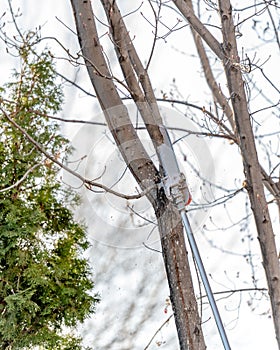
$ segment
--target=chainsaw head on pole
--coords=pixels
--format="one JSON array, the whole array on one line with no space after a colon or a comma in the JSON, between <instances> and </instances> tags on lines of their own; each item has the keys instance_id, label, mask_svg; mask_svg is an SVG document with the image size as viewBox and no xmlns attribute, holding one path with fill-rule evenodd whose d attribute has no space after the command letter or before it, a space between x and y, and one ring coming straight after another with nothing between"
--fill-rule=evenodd
<instances>
[{"instance_id":1,"label":"chainsaw head on pole","mask_svg":"<svg viewBox=\"0 0 280 350\"><path fill-rule=\"evenodd\" d=\"M186 205L190 204L191 200L191 195L188 188L186 181L185 174L181 173L178 165L172 144L170 138L166 129L164 126L160 126L160 129L163 136L164 143L157 147L158 154L160 163L163 169L164 175L162 179L162 183L166 197L171 201L177 206L178 210L184 210Z\"/></svg>"}]
</instances>

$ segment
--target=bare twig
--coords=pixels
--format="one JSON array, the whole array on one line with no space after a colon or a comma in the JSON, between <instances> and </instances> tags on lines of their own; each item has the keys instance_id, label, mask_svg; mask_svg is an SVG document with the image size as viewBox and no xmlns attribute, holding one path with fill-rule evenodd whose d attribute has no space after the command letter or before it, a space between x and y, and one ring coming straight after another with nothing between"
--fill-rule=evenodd
<instances>
[{"instance_id":1,"label":"bare twig","mask_svg":"<svg viewBox=\"0 0 280 350\"><path fill-rule=\"evenodd\" d=\"M212 113L209 111L203 106L202 107L189 102L175 99L163 98L157 98L157 101L165 102L173 104L173 103L178 104L184 105L192 108L200 110L202 112L215 122L221 128L225 130L226 134L227 134L233 139L235 139L235 136L231 130L218 118Z\"/></svg>"},{"instance_id":2,"label":"bare twig","mask_svg":"<svg viewBox=\"0 0 280 350\"><path fill-rule=\"evenodd\" d=\"M42 163L37 163L27 170L25 174L15 183L8 187L1 189L0 188L0 193L6 192L14 188L15 188L21 184L28 176L31 172L32 172L38 167L44 164Z\"/></svg>"},{"instance_id":3,"label":"bare twig","mask_svg":"<svg viewBox=\"0 0 280 350\"><path fill-rule=\"evenodd\" d=\"M267 7L268 12L273 28L275 35L276 40L278 47L279 52L280 50L280 44L279 33L279 29L277 29L274 19L270 10L269 6ZM268 3L268 5L270 5L268 1L266 0L263 2Z\"/></svg>"},{"instance_id":4,"label":"bare twig","mask_svg":"<svg viewBox=\"0 0 280 350\"><path fill-rule=\"evenodd\" d=\"M223 44L225 54L223 62L228 86L235 117L237 131L240 136L239 140L241 153L243 158L244 172L246 176L246 187L254 216L260 246L264 263L263 265L266 275L270 297L273 318L276 336L279 348L280 348L280 280L279 261L273 228L270 213L268 209L263 184L263 176L261 167L259 161L251 123L251 118L249 112L249 107L245 90L242 74L238 66L240 59L238 53L237 42L235 34L234 24L231 4L230 0L218 0L222 26Z\"/></svg>"},{"instance_id":5,"label":"bare twig","mask_svg":"<svg viewBox=\"0 0 280 350\"><path fill-rule=\"evenodd\" d=\"M144 350L147 350L150 346L152 342L156 336L162 329L170 320L174 315L175 314L171 314L163 323L156 331L148 343L145 347Z\"/></svg>"},{"instance_id":6,"label":"bare twig","mask_svg":"<svg viewBox=\"0 0 280 350\"><path fill-rule=\"evenodd\" d=\"M153 41L152 47L150 53L150 55L145 68L145 72L146 70L147 72L150 65L153 55L154 52L157 39L158 27L159 20L161 8L161 0L158 7L158 11L157 14L150 0L148 1L153 13L155 19L155 23L154 27L155 29Z\"/></svg>"},{"instance_id":7,"label":"bare twig","mask_svg":"<svg viewBox=\"0 0 280 350\"><path fill-rule=\"evenodd\" d=\"M82 181L86 188L92 191L92 187L97 187L103 189L104 191L125 199L138 199L142 197L147 195L150 191L156 187L156 185L150 186L143 191L138 194L132 195L126 195L113 190L105 185L96 182L85 178L81 175L64 164L58 160L53 156L46 151L43 146L39 143L32 137L11 117L0 107L0 109L5 116L10 122L13 126L17 128L34 146L50 160L61 168L65 170L72 175Z\"/></svg>"},{"instance_id":8,"label":"bare twig","mask_svg":"<svg viewBox=\"0 0 280 350\"><path fill-rule=\"evenodd\" d=\"M222 60L224 58L224 54L221 46L219 42L205 26L196 16L193 11L184 0L173 0L174 3L193 28L207 44L216 55L216 56Z\"/></svg>"},{"instance_id":9,"label":"bare twig","mask_svg":"<svg viewBox=\"0 0 280 350\"><path fill-rule=\"evenodd\" d=\"M263 291L267 292L269 290L266 288L259 288L253 287L255 288L244 288L229 290L221 291L212 293L215 295L230 294L232 294L242 292L246 292L259 291L263 292ZM201 295L202 296L198 298L205 298L208 296L206 295Z\"/></svg>"},{"instance_id":10,"label":"bare twig","mask_svg":"<svg viewBox=\"0 0 280 350\"><path fill-rule=\"evenodd\" d=\"M21 39L24 43L25 40L23 36L21 31L20 30L17 24L16 17L14 13L14 11L12 6L12 2L13 1L9 0L8 1L10 12L12 16L12 20L16 29L18 33L21 38Z\"/></svg>"}]
</instances>

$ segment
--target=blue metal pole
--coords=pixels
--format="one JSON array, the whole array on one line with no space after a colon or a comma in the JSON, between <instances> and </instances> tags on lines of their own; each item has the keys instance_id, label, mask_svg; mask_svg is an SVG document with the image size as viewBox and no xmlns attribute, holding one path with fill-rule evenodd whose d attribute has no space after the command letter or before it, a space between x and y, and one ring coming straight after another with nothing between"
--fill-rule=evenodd
<instances>
[{"instance_id":1,"label":"blue metal pole","mask_svg":"<svg viewBox=\"0 0 280 350\"><path fill-rule=\"evenodd\" d=\"M196 243L189 221L187 216L185 210L180 210L181 216L186 232L191 249L199 271L209 302L211 307L220 336L225 350L229 350L231 349L229 344L225 330L218 310L211 288L209 283L203 263Z\"/></svg>"}]
</instances>

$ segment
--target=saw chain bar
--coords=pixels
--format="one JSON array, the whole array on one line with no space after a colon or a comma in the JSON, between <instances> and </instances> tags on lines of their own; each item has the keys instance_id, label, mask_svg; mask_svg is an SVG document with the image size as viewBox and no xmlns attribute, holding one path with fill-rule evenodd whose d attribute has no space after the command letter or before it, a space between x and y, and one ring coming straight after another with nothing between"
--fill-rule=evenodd
<instances>
[{"instance_id":1,"label":"saw chain bar","mask_svg":"<svg viewBox=\"0 0 280 350\"><path fill-rule=\"evenodd\" d=\"M183 210L191 201L191 197L186 181L185 174L181 173L176 159L171 141L167 131L164 126L160 126L160 130L163 137L164 143L157 147L158 154L160 163L163 169L164 176L163 176L161 184L163 186L166 197L171 201L177 206L178 210Z\"/></svg>"},{"instance_id":2,"label":"saw chain bar","mask_svg":"<svg viewBox=\"0 0 280 350\"><path fill-rule=\"evenodd\" d=\"M201 277L215 320L223 345L225 350L230 350L230 347L224 327L214 298L200 254L199 250L186 213L185 206L189 204L191 200L191 196L188 188L184 174L180 172L175 153L167 130L164 126L160 126L160 130L163 137L163 143L157 147L157 152L161 168L162 168L163 176L160 185L164 190L166 197L175 204L180 213L192 252L195 261Z\"/></svg>"}]
</instances>

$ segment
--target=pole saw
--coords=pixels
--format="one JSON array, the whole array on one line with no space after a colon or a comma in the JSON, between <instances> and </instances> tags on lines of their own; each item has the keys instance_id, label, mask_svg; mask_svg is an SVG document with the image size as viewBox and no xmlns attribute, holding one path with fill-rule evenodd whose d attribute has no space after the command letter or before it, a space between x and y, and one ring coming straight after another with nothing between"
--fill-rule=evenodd
<instances>
[{"instance_id":1,"label":"pole saw","mask_svg":"<svg viewBox=\"0 0 280 350\"><path fill-rule=\"evenodd\" d=\"M186 179L183 173L180 172L179 168L172 144L167 130L164 126L160 126L160 130L164 141L161 145L157 147L159 161L163 169L164 176L163 176L161 184L164 190L166 197L175 204L180 213L183 224L185 229L192 253L200 275L209 301L220 336L225 350L231 350L227 337L210 285L206 273L199 251L198 247L189 222L185 208L185 206L189 204L191 200L191 196L187 186Z\"/></svg>"}]
</instances>

